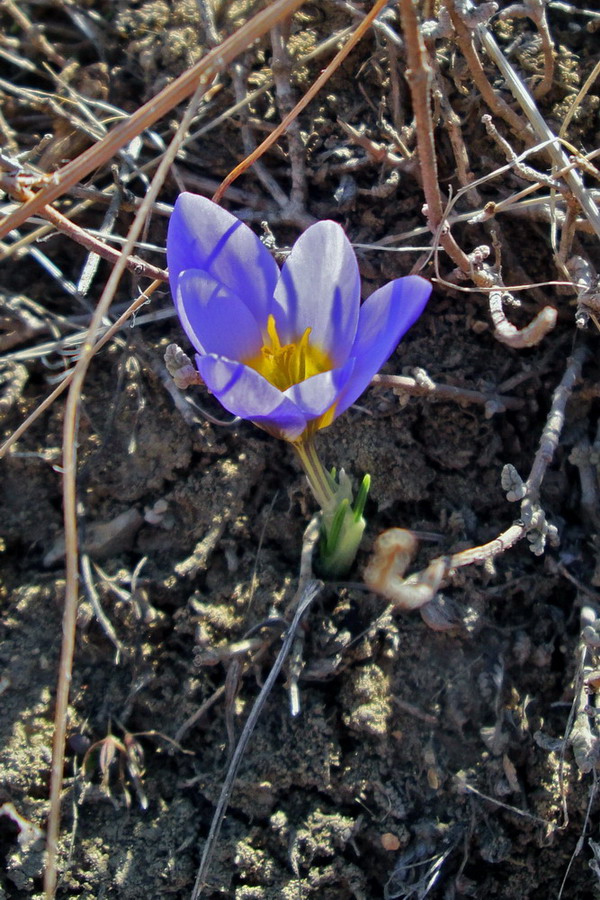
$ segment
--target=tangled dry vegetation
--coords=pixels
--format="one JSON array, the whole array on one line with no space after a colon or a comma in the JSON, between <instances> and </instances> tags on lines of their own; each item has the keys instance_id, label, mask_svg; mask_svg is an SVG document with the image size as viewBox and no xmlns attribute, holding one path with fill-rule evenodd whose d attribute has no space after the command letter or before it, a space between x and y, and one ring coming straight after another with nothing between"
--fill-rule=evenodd
<instances>
[{"instance_id":1,"label":"tangled dry vegetation","mask_svg":"<svg viewBox=\"0 0 600 900\"><path fill-rule=\"evenodd\" d=\"M600 325L598 139L600 13L556 0L472 4L465 0L219 2L215 0L23 0L0 0L0 154L2 501L0 808L1 897L211 897L260 898L587 897L599 889L600 849L591 826L597 807L600 576L597 342ZM330 217L343 224L359 255L366 294L390 278L417 271L435 285L427 311L367 395L321 437L326 461L374 479L367 534L352 584L322 585L313 577L311 500L285 448L243 423L230 422L202 390L179 391L164 368L164 349L181 338L165 284L164 243L167 217L181 189L213 196L254 227L278 257L311 222ZM385 576L374 576L373 554L385 554Z\"/></svg>"}]
</instances>

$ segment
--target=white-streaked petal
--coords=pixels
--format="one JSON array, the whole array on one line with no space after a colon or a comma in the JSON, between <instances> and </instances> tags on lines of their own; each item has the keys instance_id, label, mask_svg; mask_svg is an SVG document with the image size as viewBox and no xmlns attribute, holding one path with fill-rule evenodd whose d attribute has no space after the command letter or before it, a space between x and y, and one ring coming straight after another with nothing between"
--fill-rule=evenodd
<instances>
[{"instance_id":1,"label":"white-streaked petal","mask_svg":"<svg viewBox=\"0 0 600 900\"><path fill-rule=\"evenodd\" d=\"M307 328L311 328L311 341L327 352L336 366L342 365L348 357L356 333L360 300L360 276L354 251L341 226L332 221L321 221L309 227L298 239L284 265L275 292L275 298L281 310L275 313L281 337L284 342L299 340Z\"/></svg>"},{"instance_id":2,"label":"white-streaked petal","mask_svg":"<svg viewBox=\"0 0 600 900\"><path fill-rule=\"evenodd\" d=\"M319 417L328 411L337 401L340 394L351 376L355 363L354 359L350 359L342 367L313 376L291 387L285 391L285 396L290 398L309 420ZM333 417L337 417L337 408Z\"/></svg>"}]
</instances>

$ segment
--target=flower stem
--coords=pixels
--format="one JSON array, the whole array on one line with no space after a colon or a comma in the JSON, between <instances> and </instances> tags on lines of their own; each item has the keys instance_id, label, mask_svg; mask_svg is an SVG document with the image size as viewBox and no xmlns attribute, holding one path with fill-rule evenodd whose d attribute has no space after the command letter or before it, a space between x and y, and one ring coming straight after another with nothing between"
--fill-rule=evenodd
<instances>
[{"instance_id":1,"label":"flower stem","mask_svg":"<svg viewBox=\"0 0 600 900\"><path fill-rule=\"evenodd\" d=\"M330 477L324 468L319 458L312 437L292 444L302 465L315 498L322 510L330 506L335 496L334 487Z\"/></svg>"},{"instance_id":2,"label":"flower stem","mask_svg":"<svg viewBox=\"0 0 600 900\"><path fill-rule=\"evenodd\" d=\"M330 473L325 470L318 456L312 436L307 436L293 445L304 470L313 493L321 509L320 524L321 537L320 544L320 572L324 577L338 579L346 574L353 563L361 541L365 527L365 520L362 516L370 485L370 475L365 475L359 489L356 501L354 501L351 480L343 470L332 469Z\"/></svg>"}]
</instances>

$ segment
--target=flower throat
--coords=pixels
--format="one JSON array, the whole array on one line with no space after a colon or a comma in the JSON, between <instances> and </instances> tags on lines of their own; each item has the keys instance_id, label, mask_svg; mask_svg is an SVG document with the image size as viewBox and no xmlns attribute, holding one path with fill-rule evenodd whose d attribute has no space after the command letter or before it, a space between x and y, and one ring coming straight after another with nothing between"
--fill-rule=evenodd
<instances>
[{"instance_id":1,"label":"flower throat","mask_svg":"<svg viewBox=\"0 0 600 900\"><path fill-rule=\"evenodd\" d=\"M301 338L297 341L282 345L278 334L274 316L272 314L268 317L266 341L258 353L243 362L255 370L274 386L282 391L315 375L333 369L333 363L328 354L310 342L311 327L306 328Z\"/></svg>"}]
</instances>

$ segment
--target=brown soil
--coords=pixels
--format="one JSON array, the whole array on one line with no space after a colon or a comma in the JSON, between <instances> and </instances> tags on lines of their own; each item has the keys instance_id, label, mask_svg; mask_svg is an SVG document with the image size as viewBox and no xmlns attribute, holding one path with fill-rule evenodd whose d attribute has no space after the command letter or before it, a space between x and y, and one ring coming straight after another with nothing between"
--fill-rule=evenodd
<instances>
[{"instance_id":1,"label":"brown soil","mask_svg":"<svg viewBox=\"0 0 600 900\"><path fill-rule=\"evenodd\" d=\"M541 500L548 519L559 529L560 545L535 557L524 540L488 565L457 569L441 591L455 627L435 632L416 612L382 616L387 602L356 587L324 587L304 622L299 716L292 717L284 678L272 690L242 762L203 896L237 898L546 898L580 898L597 896L595 734L591 725L589 766L561 743L570 728L583 608L598 609L598 520L569 457L576 444L596 438L596 367L590 358L568 408L559 448L544 480ZM302 535L315 505L290 449L245 423L229 428L183 414L165 387L162 354L172 340L187 348L176 318L141 319L95 358L85 384L79 434L81 541L90 564L82 582L63 803L59 898L189 898L231 751L280 646L281 621L296 591ZM413 565L494 539L520 514L500 486L506 463L528 476L553 395L574 345L598 340L594 320L583 333L575 328L575 297L552 286L526 292L507 316L521 327L547 302L560 310L557 328L534 348L516 351L495 339L484 295L437 287L427 309L384 371L411 374L420 366L437 383L491 393L498 391L521 402L488 418L482 405L396 396L389 388L375 387L319 438L324 462L373 479L365 541L352 578L359 581L372 541L384 528L399 526L433 534ZM45 827L64 583L60 470L63 406L60 399L30 428L2 464L0 798L36 827ZM339 220L353 241L365 244L424 225L418 173L379 162L340 128L339 119L395 152L392 130L412 121L402 53L380 32L366 38L299 121L307 152L307 214ZM64 4L43 2L22 4L70 65L67 81L85 97L102 99L129 113L197 59L208 45L194 0ZM41 325L8 348L2 365L1 436L6 439L50 391L57 345L40 354L35 349L52 338L47 321L81 316L96 303L109 270L103 262L82 306L28 256L3 266L2 295L9 331L23 327L27 310ZM458 226L453 232L466 252L499 236L505 284L555 280L549 224L507 214L494 223ZM539 107L554 129L598 60L584 18L549 10L558 63L554 86ZM239 114L193 142L164 188L160 200L172 204L181 184L208 195L244 155ZM51 132L56 142L34 158L48 172L89 143L44 103L3 91L3 114L22 152ZM439 40L439 60L476 177L506 162L479 123L485 108L449 42ZM12 815L0 815L0 898L41 898L42 839L28 841ZM228 207L254 224L269 220L279 248L288 246L298 234L252 172L240 179ZM44 72L44 55L3 10L5 33L33 71L2 59L3 78L19 86L67 96ZM289 52L300 57L352 19L342 5L310 3L295 19ZM496 37L526 79L543 66L535 25L520 17L495 23ZM365 293L410 269L420 254L360 250ZM596 147L600 98L596 80L569 129L569 141L585 151ZM76 283L87 254L64 236L35 245ZM280 120L271 87L250 106L251 128L257 141ZM265 84L271 55L268 38L246 53L248 91ZM442 112L436 132L442 187L460 187ZM220 36L232 32L255 7L243 2L215 5ZM526 185L512 172L481 187L482 203L498 201ZM286 140L262 162L284 191L291 189ZM197 124L202 128L236 100L227 75ZM298 98L331 57L331 51L295 71L291 87ZM598 261L596 238L578 231L574 251ZM145 240L163 247L167 220L156 214ZM214 416L228 418L211 397L194 388L193 399ZM225 689L174 745L183 724L225 684ZM137 282L127 275L115 303L126 304L137 294ZM95 205L81 223L99 228L105 209ZM250 633L257 640L240 656L227 651ZM155 127L168 142L178 111ZM166 291L138 316L171 306ZM159 150L148 139L137 162L152 160ZM123 210L114 232L125 234L132 214ZM165 258L151 250L141 255L160 267ZM390 6L389 28L399 31L394 6ZM409 244L427 246L432 237L424 233ZM145 186L138 177L129 188L140 196ZM527 161L546 172L544 158ZM453 267L442 253L442 274Z\"/></svg>"}]
</instances>

